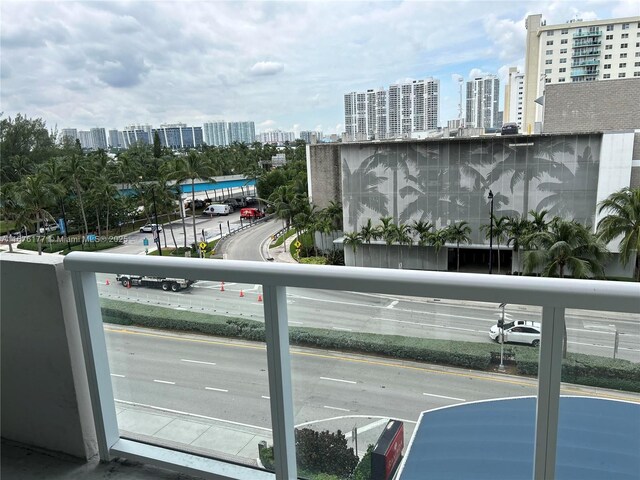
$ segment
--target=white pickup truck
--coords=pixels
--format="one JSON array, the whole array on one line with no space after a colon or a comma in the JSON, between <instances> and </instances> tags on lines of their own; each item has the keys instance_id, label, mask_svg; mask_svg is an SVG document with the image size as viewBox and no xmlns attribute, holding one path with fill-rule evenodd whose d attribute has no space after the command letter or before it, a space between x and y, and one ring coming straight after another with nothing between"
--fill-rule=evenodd
<instances>
[{"instance_id":1,"label":"white pickup truck","mask_svg":"<svg viewBox=\"0 0 640 480\"><path fill-rule=\"evenodd\" d=\"M165 291L171 291L176 292L183 289L189 288L196 281L183 279L134 275L126 274L118 274L115 279L123 285L123 286L128 288L132 286L142 286L156 288L161 288Z\"/></svg>"}]
</instances>

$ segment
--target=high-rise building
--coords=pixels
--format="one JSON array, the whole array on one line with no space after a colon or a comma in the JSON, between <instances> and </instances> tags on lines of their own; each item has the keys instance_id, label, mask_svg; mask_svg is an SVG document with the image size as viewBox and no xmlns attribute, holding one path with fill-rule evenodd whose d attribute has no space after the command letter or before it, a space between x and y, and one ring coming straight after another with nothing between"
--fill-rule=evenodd
<instances>
[{"instance_id":1,"label":"high-rise building","mask_svg":"<svg viewBox=\"0 0 640 480\"><path fill-rule=\"evenodd\" d=\"M219 122L208 122L203 124L204 143L210 146L228 146L229 142L228 127L227 122L221 121Z\"/></svg>"},{"instance_id":2,"label":"high-rise building","mask_svg":"<svg viewBox=\"0 0 640 480\"><path fill-rule=\"evenodd\" d=\"M524 73L518 71L517 67L510 67L508 79L505 88L503 123L517 123L522 130L523 124L522 125L524 106Z\"/></svg>"},{"instance_id":3,"label":"high-rise building","mask_svg":"<svg viewBox=\"0 0 640 480\"><path fill-rule=\"evenodd\" d=\"M466 111L465 122L466 126L481 128L500 128L498 116L499 108L499 79L494 75L485 75L473 79L466 84Z\"/></svg>"},{"instance_id":4,"label":"high-rise building","mask_svg":"<svg viewBox=\"0 0 640 480\"><path fill-rule=\"evenodd\" d=\"M123 144L121 140L122 138L122 133L120 132L116 129L110 129L108 132L108 143L110 148L123 148Z\"/></svg>"},{"instance_id":5,"label":"high-rise building","mask_svg":"<svg viewBox=\"0 0 640 480\"><path fill-rule=\"evenodd\" d=\"M300 131L299 138L309 144L321 142L323 138L323 131Z\"/></svg>"},{"instance_id":6,"label":"high-rise building","mask_svg":"<svg viewBox=\"0 0 640 480\"><path fill-rule=\"evenodd\" d=\"M256 140L255 125L253 121L246 121L242 122L228 122L228 135L229 143L234 143L234 142L250 144Z\"/></svg>"},{"instance_id":7,"label":"high-rise building","mask_svg":"<svg viewBox=\"0 0 640 480\"><path fill-rule=\"evenodd\" d=\"M78 131L78 138L83 149L93 149L93 145L91 132L89 131Z\"/></svg>"},{"instance_id":8,"label":"high-rise building","mask_svg":"<svg viewBox=\"0 0 640 480\"><path fill-rule=\"evenodd\" d=\"M535 124L542 120L543 107L534 101L543 95L545 84L594 81L640 77L640 16L590 21L575 19L563 24L547 25L540 14L528 15L526 20L527 38L525 64L523 129L533 132L537 130Z\"/></svg>"},{"instance_id":9,"label":"high-rise building","mask_svg":"<svg viewBox=\"0 0 640 480\"><path fill-rule=\"evenodd\" d=\"M123 129L124 147L129 148L137 143L141 143L149 145L153 143L152 129L151 125L131 125L127 126Z\"/></svg>"},{"instance_id":10,"label":"high-rise building","mask_svg":"<svg viewBox=\"0 0 640 480\"><path fill-rule=\"evenodd\" d=\"M388 90L382 88L370 89L365 92L352 92L344 95L345 121L345 131L349 140L365 140L408 137L414 132L422 132L438 128L440 99L439 92L439 80L431 78L391 85Z\"/></svg>"},{"instance_id":11,"label":"high-rise building","mask_svg":"<svg viewBox=\"0 0 640 480\"><path fill-rule=\"evenodd\" d=\"M72 142L75 142L76 139L78 139L78 133L77 129L73 128L63 128L61 132L61 140L67 139Z\"/></svg>"},{"instance_id":12,"label":"high-rise building","mask_svg":"<svg viewBox=\"0 0 640 480\"><path fill-rule=\"evenodd\" d=\"M159 137L161 145L172 149L184 149L197 147L203 144L203 132L202 127L190 127L182 123L176 124L163 124L157 129L153 129L151 143L156 133Z\"/></svg>"},{"instance_id":13,"label":"high-rise building","mask_svg":"<svg viewBox=\"0 0 640 480\"><path fill-rule=\"evenodd\" d=\"M107 150L107 139L105 129L100 127L96 127L90 129L92 148L96 150L100 149Z\"/></svg>"},{"instance_id":14,"label":"high-rise building","mask_svg":"<svg viewBox=\"0 0 640 480\"><path fill-rule=\"evenodd\" d=\"M268 130L270 131L263 132L258 135L258 141L264 144L270 143L268 144L282 145L288 142L293 143L295 140L295 132L286 132L279 130Z\"/></svg>"}]
</instances>

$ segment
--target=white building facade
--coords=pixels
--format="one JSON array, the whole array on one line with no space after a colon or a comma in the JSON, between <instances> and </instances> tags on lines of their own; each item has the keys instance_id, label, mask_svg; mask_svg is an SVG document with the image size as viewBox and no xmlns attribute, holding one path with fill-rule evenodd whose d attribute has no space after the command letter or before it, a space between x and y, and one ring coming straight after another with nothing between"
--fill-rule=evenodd
<instances>
[{"instance_id":1,"label":"white building facade","mask_svg":"<svg viewBox=\"0 0 640 480\"><path fill-rule=\"evenodd\" d=\"M98 150L96 149L101 149L106 150L108 146L107 143L107 139L105 129L106 128L96 127L90 129L92 148Z\"/></svg>"},{"instance_id":2,"label":"white building facade","mask_svg":"<svg viewBox=\"0 0 640 480\"><path fill-rule=\"evenodd\" d=\"M255 123L252 121L244 121L240 122L228 122L228 134L229 144L236 142L241 143L250 144L254 142L256 138L255 129Z\"/></svg>"},{"instance_id":3,"label":"white building facade","mask_svg":"<svg viewBox=\"0 0 640 480\"><path fill-rule=\"evenodd\" d=\"M501 126L499 118L499 102L500 82L497 76L493 75L487 75L474 78L466 83L466 109L465 122L466 126L481 128L498 128Z\"/></svg>"},{"instance_id":4,"label":"white building facade","mask_svg":"<svg viewBox=\"0 0 640 480\"><path fill-rule=\"evenodd\" d=\"M437 129L439 125L440 94L440 87L439 80L431 78L390 85L388 89L381 88L375 89L370 89L365 92L352 92L344 95L345 129L347 139L351 141L396 138L409 138L412 133Z\"/></svg>"},{"instance_id":5,"label":"white building facade","mask_svg":"<svg viewBox=\"0 0 640 480\"><path fill-rule=\"evenodd\" d=\"M62 139L66 138L72 142L75 142L76 139L78 139L78 130L75 128L63 128L61 132L61 139Z\"/></svg>"},{"instance_id":6,"label":"white building facade","mask_svg":"<svg viewBox=\"0 0 640 480\"><path fill-rule=\"evenodd\" d=\"M504 123L516 123L522 129L523 125L524 103L524 84L525 74L521 72L520 73L516 67L510 67L508 78L505 88L504 113L503 119Z\"/></svg>"},{"instance_id":7,"label":"white building facade","mask_svg":"<svg viewBox=\"0 0 640 480\"><path fill-rule=\"evenodd\" d=\"M640 77L640 16L592 21L573 20L563 24L547 25L540 14L528 16L526 21L527 33L526 66L524 115L523 122L526 129L535 129L535 123L542 121L543 107L534 101L543 95L545 84L594 81Z\"/></svg>"},{"instance_id":8,"label":"white building facade","mask_svg":"<svg viewBox=\"0 0 640 480\"><path fill-rule=\"evenodd\" d=\"M284 145L287 142L293 143L295 140L295 132L287 132L275 129L260 133L258 137L258 141L264 144Z\"/></svg>"},{"instance_id":9,"label":"white building facade","mask_svg":"<svg viewBox=\"0 0 640 480\"><path fill-rule=\"evenodd\" d=\"M204 142L210 146L229 146L229 135L227 122L221 121L219 122L207 122L203 124L203 128Z\"/></svg>"}]
</instances>

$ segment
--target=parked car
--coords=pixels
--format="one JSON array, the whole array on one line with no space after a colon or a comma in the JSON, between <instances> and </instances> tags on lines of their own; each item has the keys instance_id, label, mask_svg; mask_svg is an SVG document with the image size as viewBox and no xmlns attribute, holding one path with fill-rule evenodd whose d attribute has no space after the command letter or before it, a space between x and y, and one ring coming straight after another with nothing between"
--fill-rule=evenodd
<instances>
[{"instance_id":1,"label":"parked car","mask_svg":"<svg viewBox=\"0 0 640 480\"><path fill-rule=\"evenodd\" d=\"M217 215L215 216L224 215L228 215L231 211L230 206L225 204L211 204L203 210L203 215L212 215L210 216Z\"/></svg>"},{"instance_id":2,"label":"parked car","mask_svg":"<svg viewBox=\"0 0 640 480\"><path fill-rule=\"evenodd\" d=\"M519 128L517 124L518 123L504 123L501 130L501 135L517 135L519 132Z\"/></svg>"},{"instance_id":3,"label":"parked car","mask_svg":"<svg viewBox=\"0 0 640 480\"><path fill-rule=\"evenodd\" d=\"M245 201L247 205L252 205L258 203L258 202L257 198L248 196L250 197L245 197Z\"/></svg>"},{"instance_id":4,"label":"parked car","mask_svg":"<svg viewBox=\"0 0 640 480\"><path fill-rule=\"evenodd\" d=\"M504 337L504 343L522 343L531 345L535 347L539 346L540 342L541 328L541 324L537 322L518 320L512 322L508 322L503 325ZM499 342L500 340L500 329L497 325L493 325L490 329L489 335L492 340Z\"/></svg>"},{"instance_id":5,"label":"parked car","mask_svg":"<svg viewBox=\"0 0 640 480\"><path fill-rule=\"evenodd\" d=\"M206 205L205 206L205 201L200 199L195 199L194 204L196 209L204 208ZM185 207L186 209L190 209L192 204L191 200L187 200L189 201L185 202Z\"/></svg>"},{"instance_id":6,"label":"parked car","mask_svg":"<svg viewBox=\"0 0 640 480\"><path fill-rule=\"evenodd\" d=\"M162 225L156 224L147 224L139 228L140 233L151 233L155 230L159 231L159 232L163 230Z\"/></svg>"},{"instance_id":7,"label":"parked car","mask_svg":"<svg viewBox=\"0 0 640 480\"><path fill-rule=\"evenodd\" d=\"M52 223L48 224L43 224L40 228L38 233L43 234L57 230L59 228L57 224L55 223Z\"/></svg>"},{"instance_id":8,"label":"parked car","mask_svg":"<svg viewBox=\"0 0 640 480\"><path fill-rule=\"evenodd\" d=\"M255 208L248 207L250 208L242 208L240 212L240 218L243 219L257 219L262 218L266 215L265 214L262 210Z\"/></svg>"}]
</instances>

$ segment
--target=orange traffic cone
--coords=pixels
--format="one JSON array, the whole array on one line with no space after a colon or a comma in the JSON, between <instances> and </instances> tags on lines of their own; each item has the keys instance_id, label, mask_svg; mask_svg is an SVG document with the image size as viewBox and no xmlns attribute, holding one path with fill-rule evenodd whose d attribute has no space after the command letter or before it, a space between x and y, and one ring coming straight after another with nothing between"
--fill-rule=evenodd
<instances>
[{"instance_id":1,"label":"orange traffic cone","mask_svg":"<svg viewBox=\"0 0 640 480\"><path fill-rule=\"evenodd\" d=\"M238 296L243 297L245 296L243 290L240 290L240 295Z\"/></svg>"},{"instance_id":2,"label":"orange traffic cone","mask_svg":"<svg viewBox=\"0 0 640 480\"><path fill-rule=\"evenodd\" d=\"M130 280L127 284L127 288L129 288L130 290L131 286L131 283Z\"/></svg>"},{"instance_id":3,"label":"orange traffic cone","mask_svg":"<svg viewBox=\"0 0 640 480\"><path fill-rule=\"evenodd\" d=\"M224 282L221 282L220 291L223 292L225 291L224 284Z\"/></svg>"},{"instance_id":4,"label":"orange traffic cone","mask_svg":"<svg viewBox=\"0 0 640 480\"><path fill-rule=\"evenodd\" d=\"M110 285L110 282L108 278L106 280L106 284L107 286Z\"/></svg>"},{"instance_id":5,"label":"orange traffic cone","mask_svg":"<svg viewBox=\"0 0 640 480\"><path fill-rule=\"evenodd\" d=\"M262 302L263 300L262 296L260 293L258 296L258 302Z\"/></svg>"}]
</instances>

